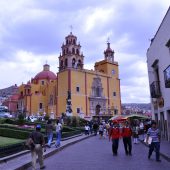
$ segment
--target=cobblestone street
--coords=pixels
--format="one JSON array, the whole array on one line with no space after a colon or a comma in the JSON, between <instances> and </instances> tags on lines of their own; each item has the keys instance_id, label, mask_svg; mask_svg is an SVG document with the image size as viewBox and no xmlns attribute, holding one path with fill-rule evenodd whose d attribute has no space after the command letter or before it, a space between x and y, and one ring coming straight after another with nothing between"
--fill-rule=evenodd
<instances>
[{"instance_id":1,"label":"cobblestone street","mask_svg":"<svg viewBox=\"0 0 170 170\"><path fill-rule=\"evenodd\" d=\"M150 160L147 159L148 148L141 143L133 145L133 149L132 156L125 156L122 140L120 140L119 145L119 147L118 156L113 156L111 150L111 142L108 141L108 139L101 139L97 136L85 140L69 147L46 159L45 160L46 169L51 170L56 170L54 169L61 170L126 170L152 170L150 169L157 170L169 170L170 168L170 163L162 158L161 157L162 162L160 163L155 161L155 154L154 152ZM31 168L27 169L31 170Z\"/></svg>"}]
</instances>

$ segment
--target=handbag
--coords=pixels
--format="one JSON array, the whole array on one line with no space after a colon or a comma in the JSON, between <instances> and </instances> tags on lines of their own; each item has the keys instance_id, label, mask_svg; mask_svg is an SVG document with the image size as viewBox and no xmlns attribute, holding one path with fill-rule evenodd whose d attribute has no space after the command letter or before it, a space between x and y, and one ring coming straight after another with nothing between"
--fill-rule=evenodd
<instances>
[{"instance_id":1,"label":"handbag","mask_svg":"<svg viewBox=\"0 0 170 170\"><path fill-rule=\"evenodd\" d=\"M33 142L32 138L28 138L25 143L26 148L30 150L34 150L35 146L34 141Z\"/></svg>"},{"instance_id":2,"label":"handbag","mask_svg":"<svg viewBox=\"0 0 170 170\"><path fill-rule=\"evenodd\" d=\"M149 136L148 139L148 144L150 145L152 142L152 137ZM147 141L147 136L144 140L145 144Z\"/></svg>"}]
</instances>

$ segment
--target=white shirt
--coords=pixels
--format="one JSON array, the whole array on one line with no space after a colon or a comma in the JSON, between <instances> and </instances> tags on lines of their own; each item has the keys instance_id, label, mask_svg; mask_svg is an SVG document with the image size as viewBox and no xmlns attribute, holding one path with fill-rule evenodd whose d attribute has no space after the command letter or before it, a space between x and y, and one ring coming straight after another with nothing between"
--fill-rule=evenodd
<instances>
[{"instance_id":1,"label":"white shirt","mask_svg":"<svg viewBox=\"0 0 170 170\"><path fill-rule=\"evenodd\" d=\"M89 126L85 126L85 130L89 130L91 128Z\"/></svg>"},{"instance_id":2,"label":"white shirt","mask_svg":"<svg viewBox=\"0 0 170 170\"><path fill-rule=\"evenodd\" d=\"M56 126L56 132L57 132L61 131L62 127L62 124L60 123L59 122Z\"/></svg>"}]
</instances>

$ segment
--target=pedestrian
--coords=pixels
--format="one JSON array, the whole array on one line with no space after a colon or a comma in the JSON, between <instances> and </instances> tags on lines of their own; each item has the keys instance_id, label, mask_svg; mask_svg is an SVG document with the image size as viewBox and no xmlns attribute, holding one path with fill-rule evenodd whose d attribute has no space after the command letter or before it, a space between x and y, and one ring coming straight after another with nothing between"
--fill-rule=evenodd
<instances>
[{"instance_id":1,"label":"pedestrian","mask_svg":"<svg viewBox=\"0 0 170 170\"><path fill-rule=\"evenodd\" d=\"M106 124L106 134L108 137L109 133L110 126L108 122Z\"/></svg>"},{"instance_id":2,"label":"pedestrian","mask_svg":"<svg viewBox=\"0 0 170 170\"><path fill-rule=\"evenodd\" d=\"M87 123L84 128L85 128L85 135L89 135L90 129L89 125Z\"/></svg>"},{"instance_id":3,"label":"pedestrian","mask_svg":"<svg viewBox=\"0 0 170 170\"><path fill-rule=\"evenodd\" d=\"M51 147L51 145L53 138L53 128L52 121L49 119L47 122L46 128L46 132L48 140L48 142L47 146L50 147Z\"/></svg>"},{"instance_id":4,"label":"pedestrian","mask_svg":"<svg viewBox=\"0 0 170 170\"><path fill-rule=\"evenodd\" d=\"M142 120L141 121L139 125L140 132L141 140L144 140L144 124Z\"/></svg>"},{"instance_id":5,"label":"pedestrian","mask_svg":"<svg viewBox=\"0 0 170 170\"><path fill-rule=\"evenodd\" d=\"M157 162L161 162L160 157L160 132L158 128L157 129L157 125L155 121L152 121L151 126L151 128L149 128L147 133L146 142L148 145L149 136L151 139L151 144L149 145L149 149L148 158L149 160L151 156L153 151L154 151L155 148L156 156L156 160Z\"/></svg>"},{"instance_id":6,"label":"pedestrian","mask_svg":"<svg viewBox=\"0 0 170 170\"><path fill-rule=\"evenodd\" d=\"M99 128L99 130L100 140L103 136L104 127L102 123L100 123Z\"/></svg>"},{"instance_id":7,"label":"pedestrian","mask_svg":"<svg viewBox=\"0 0 170 170\"><path fill-rule=\"evenodd\" d=\"M97 135L98 127L98 123L96 122L94 122L93 127L94 135L96 136Z\"/></svg>"},{"instance_id":8,"label":"pedestrian","mask_svg":"<svg viewBox=\"0 0 170 170\"><path fill-rule=\"evenodd\" d=\"M60 146L61 141L61 137L62 125L59 121L58 119L56 122L56 142L55 146L58 147Z\"/></svg>"},{"instance_id":9,"label":"pedestrian","mask_svg":"<svg viewBox=\"0 0 170 170\"><path fill-rule=\"evenodd\" d=\"M132 134L132 130L130 126L128 120L127 122L126 120L125 125L122 129L122 134L124 146L125 152L126 155L130 155L131 156L132 155L131 150L132 152L132 143L131 138Z\"/></svg>"},{"instance_id":10,"label":"pedestrian","mask_svg":"<svg viewBox=\"0 0 170 170\"><path fill-rule=\"evenodd\" d=\"M33 170L36 170L36 162L37 156L38 154L38 159L40 167L40 169L45 169L45 167L43 159L43 146L44 148L44 152L46 151L45 146L45 142L43 134L39 131L41 130L41 125L37 124L39 125L36 125L36 130L31 133L30 138L32 139L34 146L31 150L32 162L32 166Z\"/></svg>"},{"instance_id":11,"label":"pedestrian","mask_svg":"<svg viewBox=\"0 0 170 170\"><path fill-rule=\"evenodd\" d=\"M133 140L134 144L138 144L139 132L139 127L136 122L135 125L133 127Z\"/></svg>"},{"instance_id":12,"label":"pedestrian","mask_svg":"<svg viewBox=\"0 0 170 170\"><path fill-rule=\"evenodd\" d=\"M112 150L114 156L115 154L115 157L118 153L119 140L120 136L120 131L119 126L117 122L114 122L113 126L110 130L109 138L109 142L111 138L112 140Z\"/></svg>"}]
</instances>

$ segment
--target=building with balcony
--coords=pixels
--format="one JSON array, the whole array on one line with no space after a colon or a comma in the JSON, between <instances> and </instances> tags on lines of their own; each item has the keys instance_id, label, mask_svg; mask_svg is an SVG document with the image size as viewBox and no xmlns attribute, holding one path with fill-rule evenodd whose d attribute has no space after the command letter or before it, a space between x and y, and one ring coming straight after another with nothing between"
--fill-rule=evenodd
<instances>
[{"instance_id":1,"label":"building with balcony","mask_svg":"<svg viewBox=\"0 0 170 170\"><path fill-rule=\"evenodd\" d=\"M153 39L151 41L150 47L148 48L147 53L147 61L149 80L150 88L150 92L152 108L152 118L157 121L158 125L161 130L161 137L170 141L170 8L169 8Z\"/></svg>"},{"instance_id":2,"label":"building with balcony","mask_svg":"<svg viewBox=\"0 0 170 170\"><path fill-rule=\"evenodd\" d=\"M62 50L59 56L59 72L56 74L50 71L50 66L47 64L45 64L43 70L39 73L26 84L22 84L19 89L20 97L19 101L18 106L21 112L25 112L27 115L38 114L45 114L51 115L52 112L55 117L60 117L62 113L66 113L69 115L73 115L88 118L90 119L95 116L100 117L111 117L117 114L121 114L120 82L119 75L118 62L114 62L114 51L111 49L109 41L107 44L107 48L104 52L104 59L95 63L94 70L88 70L84 68L84 56L81 51L81 47L80 43L77 43L77 37L71 33L65 37L65 42L62 44L61 49Z\"/></svg>"}]
</instances>

